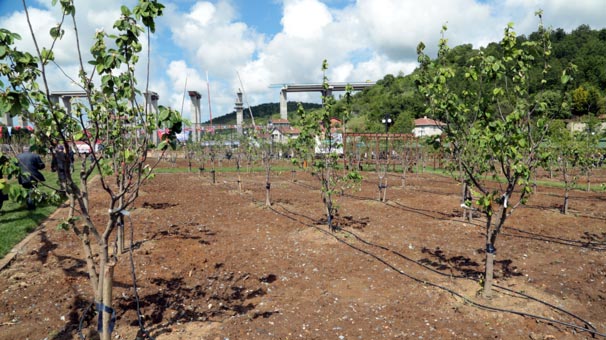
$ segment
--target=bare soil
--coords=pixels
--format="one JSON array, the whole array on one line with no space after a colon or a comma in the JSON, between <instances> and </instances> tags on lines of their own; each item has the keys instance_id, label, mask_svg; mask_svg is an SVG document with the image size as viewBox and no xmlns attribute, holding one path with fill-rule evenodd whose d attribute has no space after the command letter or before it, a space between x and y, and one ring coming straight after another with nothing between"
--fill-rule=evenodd
<instances>
[{"instance_id":1,"label":"bare soil","mask_svg":"<svg viewBox=\"0 0 606 340\"><path fill-rule=\"evenodd\" d=\"M272 173L271 207L265 207L265 180L263 174L242 174L242 192L238 190L236 173L218 173L214 185L209 173L160 174L142 187L141 195L131 215L134 234L133 254L142 321L146 330L156 339L564 339L590 339L592 334L559 323L591 327L573 316L591 323L602 334L606 333L606 194L573 191L570 215L561 215L562 190L540 187L527 206L518 208L508 221L497 243L495 296L489 301L478 295L484 264L484 227L480 216L472 223L463 222L459 205L460 186L450 178L428 174L410 174L404 189L397 174L389 176L386 203L378 202L377 174L367 172L361 190L337 198L340 212L336 218L340 230L332 233L327 230L317 181L308 173L299 171L294 182L290 172ZM64 212L59 211L21 250L9 266L0 272L0 339L78 339L79 321L92 300L79 240L71 233L56 229L56 222ZM122 255L117 266L114 293L117 318L114 334L116 339L134 339L139 330L129 255ZM92 199L98 203L93 213L97 222L102 220L105 199L100 191L93 191ZM82 320L83 334L89 334L96 324L90 312Z\"/></svg>"}]
</instances>

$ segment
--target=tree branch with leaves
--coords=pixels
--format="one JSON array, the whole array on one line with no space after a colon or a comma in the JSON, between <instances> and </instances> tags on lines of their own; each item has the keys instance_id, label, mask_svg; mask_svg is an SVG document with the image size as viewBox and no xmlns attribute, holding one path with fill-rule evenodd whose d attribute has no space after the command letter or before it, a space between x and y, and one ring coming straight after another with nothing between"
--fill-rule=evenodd
<instances>
[{"instance_id":1,"label":"tree branch with leaves","mask_svg":"<svg viewBox=\"0 0 606 340\"><path fill-rule=\"evenodd\" d=\"M51 29L52 45L48 48L40 47L37 42L32 22L27 18L35 48L35 55L17 50L13 44L20 36L4 29L0 30L0 73L9 83L1 83L0 106L13 116L23 116L35 126L35 134L30 144L38 150L49 150L54 153L54 146L62 144L67 151L78 142L87 144L91 154L81 158L80 171L75 178L71 172L67 172L62 190L69 202L68 216L59 226L73 231L81 241L97 312L101 314L102 339L111 339L113 269L119 258L121 245L109 237L123 230L124 218L137 198L142 183L152 175L153 165L149 165L147 154L151 136L159 126L169 130L158 147L163 150L176 145L176 134L181 130L182 120L179 112L167 107L160 107L157 121L136 99L142 95L134 75L142 48L141 36L147 31L148 47L150 34L155 31L155 18L161 14L164 6L156 1L140 0L132 10L125 6L121 6L121 17L115 22L111 34L101 30L96 32L90 51L90 70L86 70L76 23L76 8L72 0L59 0L63 17L60 23ZM48 67L52 64L63 70L54 60L54 49L64 34L66 17L71 17L75 34L79 68L77 77L66 76L84 92L83 101L72 103L71 114L59 105L47 81ZM90 205L89 190L93 176L99 179L99 186L107 193L106 220L103 225L92 220L92 211L100 209ZM96 147L100 141L104 146L102 151ZM27 4L23 1L24 8L27 15Z\"/></svg>"},{"instance_id":2,"label":"tree branch with leaves","mask_svg":"<svg viewBox=\"0 0 606 340\"><path fill-rule=\"evenodd\" d=\"M446 123L443 144L460 168L464 179L476 190L478 208L485 216L486 258L483 295L490 298L492 291L494 259L496 255L496 241L506 220L518 206L525 203L531 193L530 176L541 160L539 147L545 138L551 113L537 108L546 106L529 89L532 65L540 65L544 71L537 73L544 78L549 67L551 48L548 30L543 27L541 19L542 13L538 11L540 40L518 43L512 23L506 27L496 55L490 55L483 52L470 60L465 72L465 86L456 88L449 83L455 76L455 68L447 62L448 47L446 38L440 39L437 59L431 60L424 52L424 45L420 43L418 49L420 72L417 80L419 91L427 99L427 114ZM536 63L535 57L544 63ZM568 80L565 74L562 80Z\"/></svg>"}]
</instances>

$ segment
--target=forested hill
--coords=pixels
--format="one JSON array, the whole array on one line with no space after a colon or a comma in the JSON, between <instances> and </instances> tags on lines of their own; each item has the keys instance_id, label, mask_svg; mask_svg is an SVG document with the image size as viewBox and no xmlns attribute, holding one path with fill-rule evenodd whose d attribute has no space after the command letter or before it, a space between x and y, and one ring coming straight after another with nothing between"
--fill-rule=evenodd
<instances>
[{"instance_id":1,"label":"forested hill","mask_svg":"<svg viewBox=\"0 0 606 340\"><path fill-rule=\"evenodd\" d=\"M532 77L532 94L544 97L550 104L548 109L553 110L557 118L565 119L582 117L590 114L595 117L606 114L606 29L594 30L588 26L583 25L569 33L561 29L554 29L551 35L552 47L552 56L548 61L551 65L547 75L547 83L542 85L537 82L543 69L544 60L537 55L535 68L536 77ZM414 74L403 76L386 75L383 79L377 81L377 85L354 95L353 108L354 114L348 125L353 131L367 131L380 132L385 128L380 122L383 114L390 114L396 121L390 132L411 132L413 119L423 117L425 109L424 102L415 89ZM447 60L453 65L457 75L450 84L456 88L465 75L465 67L471 58L481 52L468 44L451 47ZM571 63L577 66L573 76L572 84L564 92L560 80L562 72ZM481 49L482 53L498 56L501 49L497 41ZM539 39L539 33L535 32L527 36L519 36L517 40L521 43L530 40L535 41ZM559 109L563 100L568 101L570 109L565 111Z\"/></svg>"},{"instance_id":2,"label":"forested hill","mask_svg":"<svg viewBox=\"0 0 606 340\"><path fill-rule=\"evenodd\" d=\"M280 111L280 107L279 103L266 103L260 105L252 106L251 109L256 123L259 124L266 122L274 115L279 115ZM218 117L213 119L213 124L236 124L236 114L234 110L226 115ZM321 108L321 104L311 103L302 103L303 108L306 110ZM292 101L287 103L288 112L293 113L297 111L298 103ZM244 110L244 124L250 124L250 116L249 109L245 107Z\"/></svg>"}]
</instances>

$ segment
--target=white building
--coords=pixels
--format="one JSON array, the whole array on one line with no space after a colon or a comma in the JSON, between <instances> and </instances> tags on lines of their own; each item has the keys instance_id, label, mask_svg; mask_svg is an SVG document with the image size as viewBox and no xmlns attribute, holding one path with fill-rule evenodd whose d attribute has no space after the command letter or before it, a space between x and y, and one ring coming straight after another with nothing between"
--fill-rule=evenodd
<instances>
[{"instance_id":1,"label":"white building","mask_svg":"<svg viewBox=\"0 0 606 340\"><path fill-rule=\"evenodd\" d=\"M415 120L415 126L412 131L415 137L423 137L430 136L441 135L443 131L443 127L447 124L433 119L428 118L426 117L420 118Z\"/></svg>"},{"instance_id":2,"label":"white building","mask_svg":"<svg viewBox=\"0 0 606 340\"><path fill-rule=\"evenodd\" d=\"M271 132L271 137L274 142L279 143L287 143L291 139L296 139L300 133L299 129L291 126L288 120L284 119L272 119L269 123L269 129Z\"/></svg>"}]
</instances>

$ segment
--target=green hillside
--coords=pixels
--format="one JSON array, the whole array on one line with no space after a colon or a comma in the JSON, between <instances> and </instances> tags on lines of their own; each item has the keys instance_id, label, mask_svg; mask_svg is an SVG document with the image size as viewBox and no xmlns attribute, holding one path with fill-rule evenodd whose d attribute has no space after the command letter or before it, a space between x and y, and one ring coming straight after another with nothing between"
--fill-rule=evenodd
<instances>
[{"instance_id":1,"label":"green hillside","mask_svg":"<svg viewBox=\"0 0 606 340\"><path fill-rule=\"evenodd\" d=\"M531 94L545 97L550 105L544 109L551 110L555 118L576 120L602 118L606 115L606 29L592 30L588 25L582 25L568 33L561 29L552 30L551 39L553 48L550 60L551 67L547 72L547 83L542 85L539 81L544 62L537 53L533 70L535 74L531 80ZM409 75L395 75L389 74L377 81L377 85L355 94L353 98L352 114L348 124L349 130L359 132L381 132L385 128L380 122L385 113L391 115L395 122L389 131L394 132L409 133L413 127L413 120L425 116L425 99L420 97L415 84L416 71ZM448 86L454 86L459 92L463 90L463 79L470 59L479 53L498 56L502 51L498 43L491 43L487 46L476 50L468 43L451 48L446 58L457 75ZM576 70L573 74L572 86L564 93L560 80L562 71L571 65L575 65ZM529 40L538 41L539 33L534 32L527 37L523 35L517 38L519 45ZM344 103L339 103L336 112L337 118L342 118ZM484 91L488 96L493 89L485 89ZM568 109L562 110L562 101Z\"/></svg>"}]
</instances>

